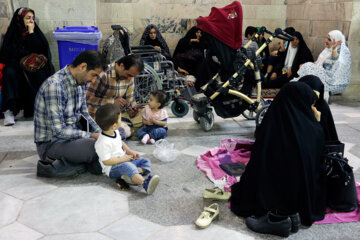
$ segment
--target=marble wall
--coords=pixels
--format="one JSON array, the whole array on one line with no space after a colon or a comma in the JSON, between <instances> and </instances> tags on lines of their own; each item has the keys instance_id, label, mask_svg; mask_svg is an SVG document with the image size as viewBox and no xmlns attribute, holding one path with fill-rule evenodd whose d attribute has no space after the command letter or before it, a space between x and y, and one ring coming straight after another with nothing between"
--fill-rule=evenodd
<instances>
[{"instance_id":1,"label":"marble wall","mask_svg":"<svg viewBox=\"0 0 360 240\"><path fill-rule=\"evenodd\" d=\"M75 0L64 0L60 1L54 0L0 0L0 33L5 33L8 25L12 16L12 5L15 10L21 6L31 7L35 10L37 22L49 41L53 57L54 64L58 69L58 55L57 44L52 37L52 33L57 27L78 25L89 26L94 25L98 26L103 35L103 39L100 43L100 50L103 42L112 32L111 27L112 24L119 24L126 27L131 34L131 45L138 45L142 34L146 26L151 23L157 25L162 33L168 44L171 51L173 51L178 41L186 32L190 28L195 25L195 19L200 16L207 16L210 12L212 6L222 7L232 2L228 0ZM271 29L278 27L285 27L286 7L283 0L242 0L244 19L243 28L249 25L260 26L265 26Z\"/></svg>"},{"instance_id":2,"label":"marble wall","mask_svg":"<svg viewBox=\"0 0 360 240\"><path fill-rule=\"evenodd\" d=\"M143 31L148 24L156 24L159 28L167 42L171 51L175 48L178 41L195 23L195 19L200 16L207 16L213 6L222 7L232 2L232 0L75 0L64 0L60 1L54 0L0 0L0 34L4 34L11 18L13 10L21 6L28 6L35 10L38 24L49 40L55 66L58 68L58 55L57 44L52 37L52 32L58 27L79 25L88 26L97 25L103 34L103 39L100 43L100 50L104 40L112 33L111 24L119 24L129 29L132 45L138 45ZM324 37L328 31L337 28L345 33L353 58L353 78L349 92L358 93L360 80L360 44L359 40L360 0L239 0L242 4L244 17L243 32L248 25L259 26L265 26L270 29L280 27L293 26L303 34L315 58L323 47ZM273 49L278 46L276 41L272 45Z\"/></svg>"}]
</instances>

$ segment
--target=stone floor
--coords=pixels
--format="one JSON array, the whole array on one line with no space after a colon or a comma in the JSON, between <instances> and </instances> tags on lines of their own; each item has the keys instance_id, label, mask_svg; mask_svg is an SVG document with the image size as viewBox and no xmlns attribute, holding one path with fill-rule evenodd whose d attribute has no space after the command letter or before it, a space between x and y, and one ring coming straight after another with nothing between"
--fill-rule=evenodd
<instances>
[{"instance_id":1,"label":"stone floor","mask_svg":"<svg viewBox=\"0 0 360 240\"><path fill-rule=\"evenodd\" d=\"M181 119L170 116L169 123L168 141L182 154L173 162L161 162L152 155L154 148L153 144L144 146L137 141L128 141L129 146L152 160L152 170L162 178L154 195L147 196L143 190L136 187L127 192L119 191L113 181L103 176L96 176L86 173L74 179L46 179L36 177L36 163L38 159L33 142L33 122L19 120L15 126L4 128L1 120L0 126L0 239L23 240L29 239L58 240L62 239L71 240L145 239L149 240L218 239L224 240L241 239L279 239L273 236L255 234L246 228L244 220L231 213L227 203L220 203L220 219L204 230L197 230L193 223L202 211L203 207L210 204L202 201L202 190L214 186L195 165L196 157L208 149L219 145L220 139L227 138L252 139L255 123L240 117L233 119L216 118L212 132L203 132L198 124L194 122L191 113ZM360 106L347 106L334 103L331 106L340 138L346 145L346 155L354 169L356 180L360 180ZM298 233L291 235L288 239L360 239L360 223L314 225L309 229L302 228Z\"/></svg>"}]
</instances>

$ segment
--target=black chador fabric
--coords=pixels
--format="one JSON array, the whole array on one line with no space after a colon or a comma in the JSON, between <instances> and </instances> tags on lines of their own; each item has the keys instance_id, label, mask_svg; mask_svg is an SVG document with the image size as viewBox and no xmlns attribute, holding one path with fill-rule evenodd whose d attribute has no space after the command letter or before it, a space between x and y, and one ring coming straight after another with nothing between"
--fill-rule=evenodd
<instances>
[{"instance_id":1,"label":"black chador fabric","mask_svg":"<svg viewBox=\"0 0 360 240\"><path fill-rule=\"evenodd\" d=\"M155 25L151 24L145 28L145 29L141 38L140 43L141 46L146 45L157 46L161 47L163 55L169 57L171 56L168 46L165 40L162 36L159 30ZM154 40L150 39L149 34L151 29L155 29L156 33L156 39Z\"/></svg>"},{"instance_id":2,"label":"black chador fabric","mask_svg":"<svg viewBox=\"0 0 360 240\"><path fill-rule=\"evenodd\" d=\"M328 105L324 99L324 86L320 79L316 76L312 75L307 75L299 79L300 82L303 82L310 86L312 89L317 91L321 94L315 105L316 109L321 112L321 115L320 122L323 128L325 136L326 143L331 143L339 141L332 114Z\"/></svg>"},{"instance_id":3,"label":"black chador fabric","mask_svg":"<svg viewBox=\"0 0 360 240\"><path fill-rule=\"evenodd\" d=\"M307 46L300 32L296 32L295 31L294 36L298 38L299 40L298 50L295 56L291 69L292 73L292 77L291 78L299 76L296 74L300 67L300 64L303 64L307 62L313 62L314 60L312 54L310 50ZM281 74L281 70L284 66L288 49L291 44L290 42L287 47L285 52L279 52L279 56L281 57L281 61L280 59L281 64L278 65L275 70L276 71L280 74Z\"/></svg>"},{"instance_id":4,"label":"black chador fabric","mask_svg":"<svg viewBox=\"0 0 360 240\"><path fill-rule=\"evenodd\" d=\"M2 89L2 111L10 110L16 115L20 109L24 109L24 117L31 117L33 114L33 109L34 101L37 90L45 79L54 73L54 68L51 62L51 55L48 43L44 35L35 22L34 33L29 34L25 27L23 18L27 12L32 12L35 16L35 12L31 9L27 8L18 8L15 12L5 35L0 52L0 62L5 64ZM45 67L36 72L26 72L29 82L25 78L24 72L20 66L20 59L33 53L42 54L48 59L46 66Z\"/></svg>"},{"instance_id":5,"label":"black chador fabric","mask_svg":"<svg viewBox=\"0 0 360 240\"><path fill-rule=\"evenodd\" d=\"M275 66L274 67L274 72L276 72L278 77L277 78L273 80L267 79L264 80L263 85L262 83L263 88L281 88L284 84L288 82L295 77L298 77L297 71L299 70L301 64L303 64L307 62L313 62L314 60L312 54L310 50L307 46L300 32L295 32L294 35L295 36L299 39L299 43L297 52L294 58L291 69L292 74L288 79L287 75L282 73L282 70L284 66L288 49L291 44L290 41L286 49L286 51L282 52L279 51L278 54L280 58L279 62L280 63Z\"/></svg>"},{"instance_id":6,"label":"black chador fabric","mask_svg":"<svg viewBox=\"0 0 360 240\"><path fill-rule=\"evenodd\" d=\"M198 66L203 60L204 56L204 52L205 46L201 37L199 42L190 42L191 39L196 39L196 33L199 29L193 26L182 39L180 39L176 47L173 55L175 64L181 68L189 72L189 74L194 75L196 74Z\"/></svg>"},{"instance_id":7,"label":"black chador fabric","mask_svg":"<svg viewBox=\"0 0 360 240\"><path fill-rule=\"evenodd\" d=\"M256 140L254 144L250 160L240 181L232 186L231 209L238 216L247 217L251 215L261 216L270 211L278 210L282 212L293 213L299 212L302 224L309 226L315 221L323 219L325 212L324 176L321 171L324 142L324 136L323 129L311 110L311 106L318 97L306 83L292 82L285 85L274 99L265 116L258 131Z\"/></svg>"},{"instance_id":8,"label":"black chador fabric","mask_svg":"<svg viewBox=\"0 0 360 240\"><path fill-rule=\"evenodd\" d=\"M47 75L49 76L54 73L54 68L51 63L51 53L49 48L49 44L44 35L36 23L35 22L34 34L24 34L25 27L23 21L23 16L17 13L22 9L20 8L15 11L15 12L5 35L0 52L0 62L4 63L5 65L9 65L15 68L19 68L19 63L21 58L28 55L32 53L36 53L46 55L48 62L45 68Z\"/></svg>"}]
</instances>

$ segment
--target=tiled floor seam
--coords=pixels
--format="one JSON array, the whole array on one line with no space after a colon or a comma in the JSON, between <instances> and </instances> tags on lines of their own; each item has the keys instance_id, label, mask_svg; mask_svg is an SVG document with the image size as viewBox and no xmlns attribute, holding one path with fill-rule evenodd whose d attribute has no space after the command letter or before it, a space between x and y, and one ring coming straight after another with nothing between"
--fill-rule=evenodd
<instances>
[{"instance_id":1,"label":"tiled floor seam","mask_svg":"<svg viewBox=\"0 0 360 240\"><path fill-rule=\"evenodd\" d=\"M114 221L110 223L105 226L104 226L96 231L97 232L107 236L109 236L104 233L101 233L102 230L112 225L118 221L126 217L131 216L131 215L136 216L136 215L131 214L130 211L129 200L127 200L128 204L129 213L126 215L117 219Z\"/></svg>"},{"instance_id":2,"label":"tiled floor seam","mask_svg":"<svg viewBox=\"0 0 360 240\"><path fill-rule=\"evenodd\" d=\"M46 183L46 184L51 185L56 187L57 188L47 191L49 192L41 193L40 195L31 197L32 198L26 199L21 199L8 193L1 191L1 192L17 199L24 202L27 201L29 201L33 199L47 194L58 189L59 187L55 185L50 183ZM15 186L13 187L5 190L10 190L10 189L18 187L19 186Z\"/></svg>"}]
</instances>

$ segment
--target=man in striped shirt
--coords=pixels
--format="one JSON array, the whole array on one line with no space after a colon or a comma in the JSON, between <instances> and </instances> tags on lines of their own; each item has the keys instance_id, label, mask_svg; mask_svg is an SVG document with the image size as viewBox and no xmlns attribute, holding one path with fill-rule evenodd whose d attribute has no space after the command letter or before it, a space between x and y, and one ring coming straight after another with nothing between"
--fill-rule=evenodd
<instances>
[{"instance_id":1,"label":"man in striped shirt","mask_svg":"<svg viewBox=\"0 0 360 240\"><path fill-rule=\"evenodd\" d=\"M48 161L48 159L54 159L66 161L75 164L85 164L89 170L95 173L99 170L98 161L98 157L95 151L94 146L95 142L99 135L100 129L94 120L89 115L85 99L85 84L98 81L100 73L103 71L104 62L100 52L93 50L86 50L78 55L70 66L68 65L51 76L44 82L38 91L35 102L34 125L34 135L38 153L42 161ZM38 175L44 175L48 177L53 173L38 173Z\"/></svg>"},{"instance_id":2,"label":"man in striped shirt","mask_svg":"<svg viewBox=\"0 0 360 240\"><path fill-rule=\"evenodd\" d=\"M136 104L134 98L134 77L138 75L143 70L144 66L142 59L138 56L134 55L128 55L109 65L107 70L100 75L100 80L87 85L86 92L86 101L88 106L89 114L94 117L96 110L101 106L108 103L113 103L126 110L122 112L122 118L126 118L130 120L135 127L140 127L142 124L141 114L136 109ZM139 121L133 120L135 119L139 119Z\"/></svg>"}]
</instances>

